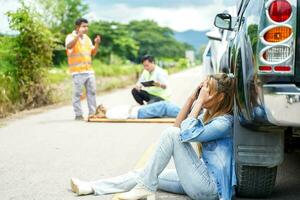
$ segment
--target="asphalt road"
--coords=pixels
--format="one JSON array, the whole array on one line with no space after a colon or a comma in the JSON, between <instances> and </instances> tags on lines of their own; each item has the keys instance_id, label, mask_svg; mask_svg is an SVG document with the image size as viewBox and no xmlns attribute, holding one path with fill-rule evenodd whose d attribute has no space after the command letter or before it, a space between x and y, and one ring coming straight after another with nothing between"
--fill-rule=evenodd
<instances>
[{"instance_id":1,"label":"asphalt road","mask_svg":"<svg viewBox=\"0 0 300 200\"><path fill-rule=\"evenodd\" d=\"M11 121L4 127L0 128L0 200L59 200L64 199L68 200L83 199L112 199L114 195L100 196L90 196L78 197L70 191L69 182L70 177L76 177L86 180L94 180L122 174L145 162L152 146L157 140L162 130L171 125L165 124L111 124L91 123L74 121L72 107L66 106L61 108L51 109L39 114L31 115L24 118ZM299 153L289 155L279 170L277 185L271 199L300 199L300 162ZM193 69L171 76L171 82L173 94L172 101L181 106L189 93L201 80L201 71L198 67ZM130 94L130 87L107 94L100 95L96 101L109 106L125 104L135 104ZM187 197L158 192L158 199L188 199ZM83 106L86 112L86 105L83 101Z\"/></svg>"}]
</instances>

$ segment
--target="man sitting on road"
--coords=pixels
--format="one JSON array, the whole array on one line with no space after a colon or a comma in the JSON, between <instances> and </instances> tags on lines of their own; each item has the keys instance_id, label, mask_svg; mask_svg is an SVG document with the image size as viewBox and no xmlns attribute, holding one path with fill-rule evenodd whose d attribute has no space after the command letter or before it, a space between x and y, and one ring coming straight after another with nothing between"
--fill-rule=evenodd
<instances>
[{"instance_id":1,"label":"man sitting on road","mask_svg":"<svg viewBox=\"0 0 300 200\"><path fill-rule=\"evenodd\" d=\"M144 71L143 71L141 76L136 85L132 90L132 94L137 103L141 105L144 105L146 101L149 104L160 101L167 100L169 99L170 95L168 85L168 73L163 69L159 67L155 64L154 57L150 56L151 55L147 55L142 58L142 62L144 67Z\"/></svg>"},{"instance_id":2,"label":"man sitting on road","mask_svg":"<svg viewBox=\"0 0 300 200\"><path fill-rule=\"evenodd\" d=\"M94 118L118 119L139 119L160 118L166 118L164 117L176 118L180 110L180 108L174 104L171 103L167 101L159 101L161 102L156 102L151 104L139 106L122 105L111 108L107 108L101 104L102 105L98 106Z\"/></svg>"}]
</instances>

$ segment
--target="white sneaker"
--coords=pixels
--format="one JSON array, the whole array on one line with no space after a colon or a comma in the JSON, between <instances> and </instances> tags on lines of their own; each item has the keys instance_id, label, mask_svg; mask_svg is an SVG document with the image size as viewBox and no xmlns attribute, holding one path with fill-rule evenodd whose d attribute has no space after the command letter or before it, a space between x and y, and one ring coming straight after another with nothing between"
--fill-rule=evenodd
<instances>
[{"instance_id":1,"label":"white sneaker","mask_svg":"<svg viewBox=\"0 0 300 200\"><path fill-rule=\"evenodd\" d=\"M82 181L78 180L80 179L75 178L71 178L71 185L72 191L78 195L86 195L94 193L94 192L90 184L86 182Z\"/></svg>"},{"instance_id":2,"label":"white sneaker","mask_svg":"<svg viewBox=\"0 0 300 200\"><path fill-rule=\"evenodd\" d=\"M153 192L149 190L142 185L141 184L137 184L133 189L128 192L120 194L118 197L119 199L126 200L136 200L140 199L155 200L155 192Z\"/></svg>"}]
</instances>

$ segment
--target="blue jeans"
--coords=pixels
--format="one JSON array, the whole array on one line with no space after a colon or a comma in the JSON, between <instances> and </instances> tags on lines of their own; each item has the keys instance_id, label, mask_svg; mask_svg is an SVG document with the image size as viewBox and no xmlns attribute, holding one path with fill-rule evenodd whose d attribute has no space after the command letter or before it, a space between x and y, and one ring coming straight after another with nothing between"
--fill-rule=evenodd
<instances>
[{"instance_id":1,"label":"blue jeans","mask_svg":"<svg viewBox=\"0 0 300 200\"><path fill-rule=\"evenodd\" d=\"M161 118L165 117L176 118L180 110L180 108L174 104L171 103L167 101L159 101L161 102L157 102L150 104L141 106L141 107L138 112L138 117L139 119L154 118Z\"/></svg>"},{"instance_id":2,"label":"blue jeans","mask_svg":"<svg viewBox=\"0 0 300 200\"><path fill-rule=\"evenodd\" d=\"M197 155L190 143L182 143L179 136L180 132L180 128L170 127L163 132L154 154L144 169L140 171L133 171L121 176L113 178L91 182L91 185L96 195L100 195L112 193L125 192L131 190L138 182L153 192L159 189L169 192L181 194L186 194L193 199L218 199L216 182L213 177L209 172L205 164ZM176 170L166 170L165 168L173 155Z\"/></svg>"}]
</instances>

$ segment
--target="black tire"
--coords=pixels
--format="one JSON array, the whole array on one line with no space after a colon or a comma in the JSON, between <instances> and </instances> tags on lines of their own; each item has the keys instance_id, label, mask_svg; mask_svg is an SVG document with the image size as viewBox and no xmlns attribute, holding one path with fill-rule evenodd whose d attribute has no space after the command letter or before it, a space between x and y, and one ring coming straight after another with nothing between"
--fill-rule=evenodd
<instances>
[{"instance_id":1,"label":"black tire","mask_svg":"<svg viewBox=\"0 0 300 200\"><path fill-rule=\"evenodd\" d=\"M270 196L272 192L275 185L275 183L277 172L277 166L272 168L262 167L237 165L237 169L236 170L238 182L237 192L237 196L243 197L247 197L264 198Z\"/></svg>"}]
</instances>

